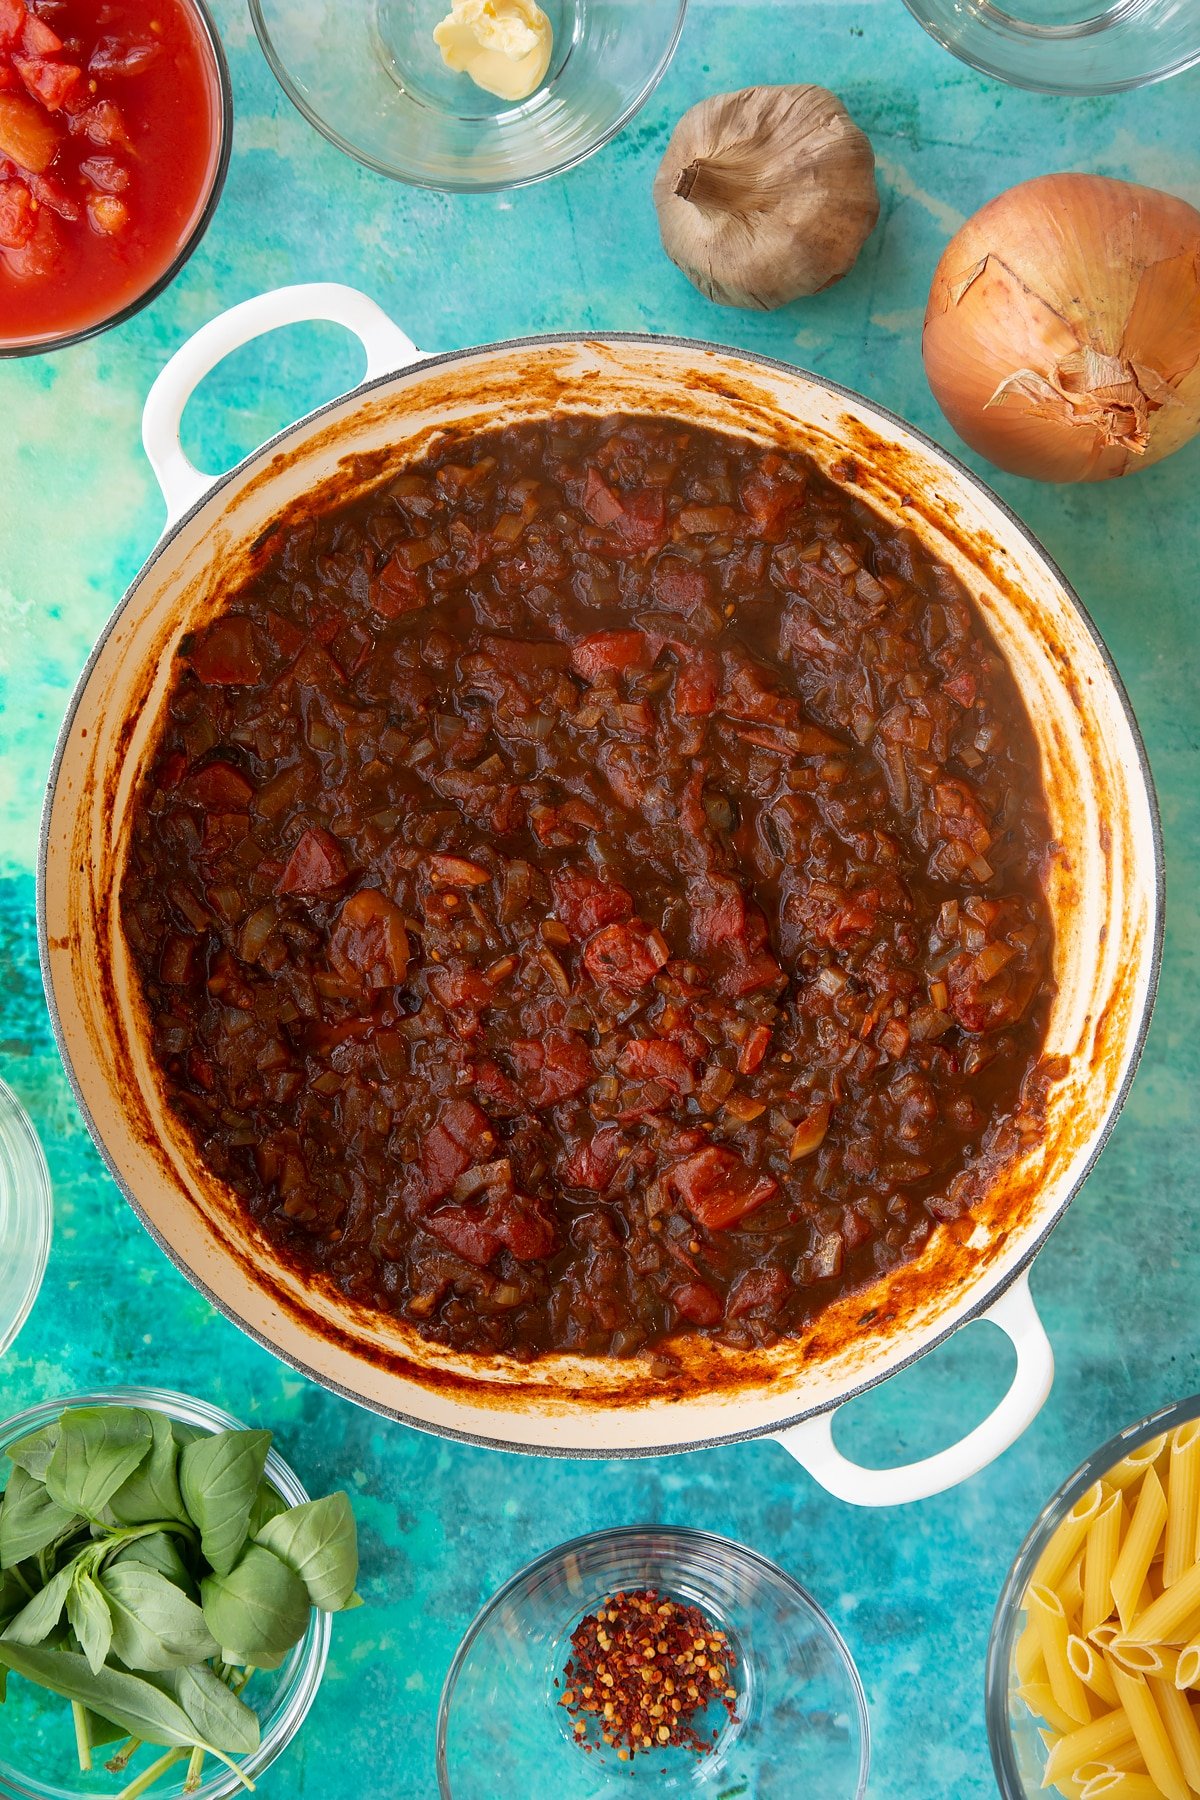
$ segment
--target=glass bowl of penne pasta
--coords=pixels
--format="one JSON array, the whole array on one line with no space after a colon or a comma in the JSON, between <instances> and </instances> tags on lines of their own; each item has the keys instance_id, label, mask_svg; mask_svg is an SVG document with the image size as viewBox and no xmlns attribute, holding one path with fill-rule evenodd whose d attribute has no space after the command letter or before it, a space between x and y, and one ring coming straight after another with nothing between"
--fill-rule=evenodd
<instances>
[{"instance_id":1,"label":"glass bowl of penne pasta","mask_svg":"<svg viewBox=\"0 0 1200 1800\"><path fill-rule=\"evenodd\" d=\"M1196 1800L1200 1793L1200 1399L1200 1394L1166 1408L1131 1426L1090 1457L1043 1509L1014 1565L997 1606L988 1656L986 1706L993 1765L1004 1800L1029 1800L1045 1791L1068 1800Z\"/></svg>"}]
</instances>

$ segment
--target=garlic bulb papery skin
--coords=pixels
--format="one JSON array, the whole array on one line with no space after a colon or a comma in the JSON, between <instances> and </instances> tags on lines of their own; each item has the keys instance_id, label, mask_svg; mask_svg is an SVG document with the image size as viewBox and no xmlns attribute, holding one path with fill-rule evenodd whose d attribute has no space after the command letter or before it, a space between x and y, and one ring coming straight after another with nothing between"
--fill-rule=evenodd
<instances>
[{"instance_id":1,"label":"garlic bulb papery skin","mask_svg":"<svg viewBox=\"0 0 1200 1800\"><path fill-rule=\"evenodd\" d=\"M653 191L664 250L702 293L719 304L768 311L832 285L851 269L879 214L872 145L835 96L818 86L753 87L713 97L690 109L677 124L659 169Z\"/></svg>"},{"instance_id":2,"label":"garlic bulb papery skin","mask_svg":"<svg viewBox=\"0 0 1200 1800\"><path fill-rule=\"evenodd\" d=\"M1161 191L1099 176L1057 173L1020 184L983 207L951 240L934 274L921 346L930 386L948 420L965 442L1001 469L1050 482L1098 481L1127 474L1167 457L1200 430L1200 213L1186 202Z\"/></svg>"}]
</instances>

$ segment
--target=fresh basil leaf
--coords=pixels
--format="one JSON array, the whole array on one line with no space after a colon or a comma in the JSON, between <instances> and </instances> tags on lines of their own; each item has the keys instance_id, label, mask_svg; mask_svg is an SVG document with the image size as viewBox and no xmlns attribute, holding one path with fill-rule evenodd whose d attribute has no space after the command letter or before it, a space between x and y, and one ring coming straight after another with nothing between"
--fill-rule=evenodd
<instances>
[{"instance_id":1,"label":"fresh basil leaf","mask_svg":"<svg viewBox=\"0 0 1200 1800\"><path fill-rule=\"evenodd\" d=\"M274 1553L260 1545L251 1545L229 1574L213 1574L200 1583L205 1622L222 1649L225 1660L265 1667L263 1656L279 1656L298 1642L308 1625L311 1610L307 1591L298 1576Z\"/></svg>"},{"instance_id":2,"label":"fresh basil leaf","mask_svg":"<svg viewBox=\"0 0 1200 1800\"><path fill-rule=\"evenodd\" d=\"M44 1484L46 1471L58 1441L60 1425L57 1419L39 1430L8 1446L5 1453L14 1464L22 1468L37 1481Z\"/></svg>"},{"instance_id":3,"label":"fresh basil leaf","mask_svg":"<svg viewBox=\"0 0 1200 1800\"><path fill-rule=\"evenodd\" d=\"M287 1503L270 1481L264 1478L259 1485L251 1511L249 1522L249 1537L256 1538L268 1521L287 1510Z\"/></svg>"},{"instance_id":4,"label":"fresh basil leaf","mask_svg":"<svg viewBox=\"0 0 1200 1800\"><path fill-rule=\"evenodd\" d=\"M171 1689L176 1699L193 1723L199 1738L216 1749L232 1754L246 1755L257 1749L260 1741L260 1724L257 1714L222 1681L206 1663L174 1670L170 1679Z\"/></svg>"},{"instance_id":5,"label":"fresh basil leaf","mask_svg":"<svg viewBox=\"0 0 1200 1800\"><path fill-rule=\"evenodd\" d=\"M217 1656L220 1647L208 1630L202 1610L159 1572L132 1563L112 1564L98 1581L109 1607L112 1623L112 1652L131 1669L153 1674Z\"/></svg>"},{"instance_id":6,"label":"fresh basil leaf","mask_svg":"<svg viewBox=\"0 0 1200 1800\"><path fill-rule=\"evenodd\" d=\"M166 1747L192 1746L198 1741L191 1720L173 1697L142 1677L106 1666L94 1674L80 1653L19 1645L0 1639L0 1664L69 1701L78 1702L145 1743Z\"/></svg>"},{"instance_id":7,"label":"fresh basil leaf","mask_svg":"<svg viewBox=\"0 0 1200 1800\"><path fill-rule=\"evenodd\" d=\"M5 1629L3 1636L5 1641L28 1645L40 1644L58 1625L75 1572L75 1564L69 1563L56 1573L48 1583L37 1592L13 1618Z\"/></svg>"},{"instance_id":8,"label":"fresh basil leaf","mask_svg":"<svg viewBox=\"0 0 1200 1800\"><path fill-rule=\"evenodd\" d=\"M89 1743L94 1748L128 1738L129 1734L125 1727L117 1724L89 1708L85 1708Z\"/></svg>"},{"instance_id":9,"label":"fresh basil leaf","mask_svg":"<svg viewBox=\"0 0 1200 1800\"><path fill-rule=\"evenodd\" d=\"M197 1591L193 1575L181 1555L174 1537L166 1532L154 1532L125 1544L111 1556L109 1566L134 1564L156 1571L194 1600Z\"/></svg>"},{"instance_id":10,"label":"fresh basil leaf","mask_svg":"<svg viewBox=\"0 0 1200 1800\"><path fill-rule=\"evenodd\" d=\"M0 1572L0 1631L15 1614L20 1611L30 1597L29 1590L13 1569Z\"/></svg>"},{"instance_id":11,"label":"fresh basil leaf","mask_svg":"<svg viewBox=\"0 0 1200 1800\"><path fill-rule=\"evenodd\" d=\"M179 1457L179 1479L183 1498L192 1520L200 1529L203 1554L218 1576L230 1573L248 1537L250 1514L263 1473L272 1434L268 1431L227 1430L201 1438L185 1446Z\"/></svg>"},{"instance_id":12,"label":"fresh basil leaf","mask_svg":"<svg viewBox=\"0 0 1200 1800\"><path fill-rule=\"evenodd\" d=\"M0 1508L0 1569L7 1569L46 1548L79 1521L77 1512L52 1500L44 1487L18 1465L13 1469Z\"/></svg>"},{"instance_id":13,"label":"fresh basil leaf","mask_svg":"<svg viewBox=\"0 0 1200 1800\"><path fill-rule=\"evenodd\" d=\"M256 1535L256 1541L274 1552L303 1582L312 1605L329 1613L343 1609L353 1597L358 1570L358 1556L355 1519L347 1494L339 1492L327 1497L297 1505L271 1519Z\"/></svg>"},{"instance_id":14,"label":"fresh basil leaf","mask_svg":"<svg viewBox=\"0 0 1200 1800\"><path fill-rule=\"evenodd\" d=\"M94 1521L114 1493L142 1463L153 1443L153 1430L149 1416L139 1409L113 1405L74 1409L62 1415L59 1438L47 1468L45 1484L51 1499Z\"/></svg>"},{"instance_id":15,"label":"fresh basil leaf","mask_svg":"<svg viewBox=\"0 0 1200 1800\"><path fill-rule=\"evenodd\" d=\"M107 1510L119 1524L134 1525L161 1520L178 1520L187 1524L188 1517L180 1492L177 1470L179 1452L168 1419L161 1413L150 1411L145 1415L150 1420L153 1436L149 1455L108 1499Z\"/></svg>"},{"instance_id":16,"label":"fresh basil leaf","mask_svg":"<svg viewBox=\"0 0 1200 1800\"><path fill-rule=\"evenodd\" d=\"M264 1648L259 1650L251 1663L244 1663L230 1650L222 1652L222 1659L227 1665L249 1667L256 1671L277 1672L296 1648L293 1644L288 1649L275 1652L268 1651Z\"/></svg>"},{"instance_id":17,"label":"fresh basil leaf","mask_svg":"<svg viewBox=\"0 0 1200 1800\"><path fill-rule=\"evenodd\" d=\"M106 1662L111 1646L113 1631L112 1617L107 1601L95 1578L88 1570L76 1568L66 1596L67 1615L92 1672L96 1673Z\"/></svg>"}]
</instances>

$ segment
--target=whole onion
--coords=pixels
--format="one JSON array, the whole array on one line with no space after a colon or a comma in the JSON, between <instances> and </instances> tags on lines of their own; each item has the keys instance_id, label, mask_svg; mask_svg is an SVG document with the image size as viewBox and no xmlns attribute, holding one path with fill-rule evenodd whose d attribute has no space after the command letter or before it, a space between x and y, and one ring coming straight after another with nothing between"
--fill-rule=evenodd
<instances>
[{"instance_id":1,"label":"whole onion","mask_svg":"<svg viewBox=\"0 0 1200 1800\"><path fill-rule=\"evenodd\" d=\"M986 205L963 226L942 255L931 287L921 346L930 387L949 421L970 446L1003 469L1052 482L1104 480L1165 458L1200 430L1200 213L1187 202L1154 189L1094 175L1057 173L1019 184Z\"/></svg>"}]
</instances>

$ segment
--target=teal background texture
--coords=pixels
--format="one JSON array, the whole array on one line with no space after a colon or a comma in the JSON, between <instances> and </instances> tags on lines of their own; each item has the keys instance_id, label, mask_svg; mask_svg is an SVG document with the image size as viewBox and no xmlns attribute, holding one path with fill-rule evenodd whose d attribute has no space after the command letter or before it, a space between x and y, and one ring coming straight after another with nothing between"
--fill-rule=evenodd
<instances>
[{"instance_id":1,"label":"teal background texture","mask_svg":"<svg viewBox=\"0 0 1200 1800\"><path fill-rule=\"evenodd\" d=\"M865 392L963 454L924 383L918 341L929 278L946 239L985 200L1018 180L1052 169L1094 170L1161 186L1200 203L1200 72L1114 99L1062 100L1011 91L962 67L926 38L898 0L693 0L678 57L655 97L617 140L568 176L509 195L451 197L396 186L344 159L309 129L274 86L239 0L215 8L233 68L236 114L232 167L216 220L179 280L124 327L62 354L0 363L0 1070L26 1103L44 1142L55 1188L55 1242L41 1299L0 1369L0 1418L36 1399L111 1381L149 1381L202 1394L250 1422L268 1425L312 1492L345 1484L361 1521L364 1608L336 1621L330 1671L304 1731L259 1785L262 1798L430 1800L437 1693L458 1639L479 1604L524 1561L572 1534L619 1522L670 1521L733 1535L772 1557L812 1590L843 1630L864 1676L876 1744L870 1800L980 1800L994 1792L981 1706L990 1615L1005 1572L1042 1501L1089 1449L1152 1407L1200 1388L1197 1051L1200 805L1199 443L1123 482L1062 490L991 476L1079 591L1118 662L1146 738L1163 806L1170 914L1161 995L1144 1062L1110 1147L1033 1268L1033 1288L1058 1354L1055 1392L1028 1435L987 1472L927 1504L867 1513L833 1501L769 1441L636 1463L524 1460L437 1440L364 1413L288 1371L213 1311L162 1256L121 1199L84 1130L53 1043L36 960L33 874L39 811L57 728L89 648L161 530L163 507L139 444L140 406L166 356L217 310L276 284L343 279L375 297L425 350L440 350L545 330L647 330L694 335L787 359ZM672 125L687 105L722 88L798 79L832 87L874 141L882 215L852 274L829 292L769 315L721 310L699 297L661 252L649 188ZM294 327L239 353L202 386L185 420L185 445L212 469L229 464L286 422L359 378L362 354L337 327ZM1007 1340L981 1323L841 1415L838 1441L868 1462L893 1463L940 1447L995 1404L1012 1371ZM531 1773L527 1800L550 1800Z\"/></svg>"}]
</instances>

